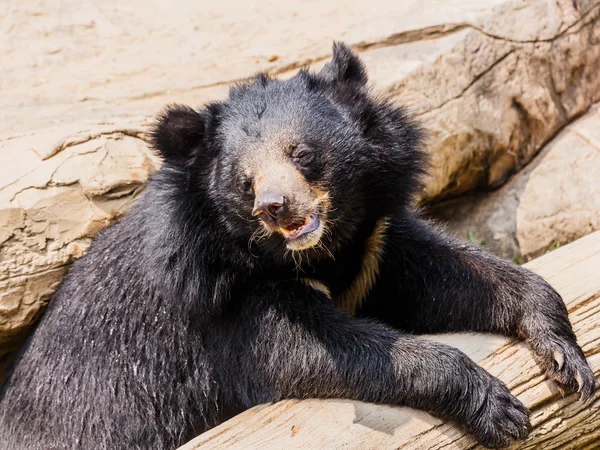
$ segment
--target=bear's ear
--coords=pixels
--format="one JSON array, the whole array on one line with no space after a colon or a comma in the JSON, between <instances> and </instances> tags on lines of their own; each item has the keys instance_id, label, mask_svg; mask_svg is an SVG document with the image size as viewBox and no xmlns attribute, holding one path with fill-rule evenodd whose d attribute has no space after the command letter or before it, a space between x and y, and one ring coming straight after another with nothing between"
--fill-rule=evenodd
<instances>
[{"instance_id":1,"label":"bear's ear","mask_svg":"<svg viewBox=\"0 0 600 450\"><path fill-rule=\"evenodd\" d=\"M331 61L325 65L318 75L327 81L332 82L345 82L356 83L360 85L366 84L367 80L366 71L362 62L359 58L346 44L339 42L334 42L333 47L333 56Z\"/></svg>"},{"instance_id":2,"label":"bear's ear","mask_svg":"<svg viewBox=\"0 0 600 450\"><path fill-rule=\"evenodd\" d=\"M199 112L189 107L181 105L170 105L160 114L153 126L150 133L150 142L153 148L157 150L165 161L176 163L185 163L191 161L194 156L199 152L204 151L206 131L208 119L208 112L204 113L206 111Z\"/></svg>"}]
</instances>

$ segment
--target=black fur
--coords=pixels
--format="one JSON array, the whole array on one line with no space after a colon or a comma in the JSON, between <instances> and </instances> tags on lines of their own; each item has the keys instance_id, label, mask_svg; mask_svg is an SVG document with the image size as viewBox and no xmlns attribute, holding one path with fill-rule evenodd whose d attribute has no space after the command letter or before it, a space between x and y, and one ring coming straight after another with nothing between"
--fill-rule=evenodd
<instances>
[{"instance_id":1,"label":"black fur","mask_svg":"<svg viewBox=\"0 0 600 450\"><path fill-rule=\"evenodd\" d=\"M527 340L549 375L569 389L581 389L586 399L594 390L594 377L576 341L561 297L539 276L451 238L417 217L409 207L425 169L425 157L419 145L420 131L399 108L370 95L362 62L347 48L338 43L332 60L318 75L303 71L288 81L275 81L263 75L232 90L229 100L196 111L179 105L165 110L152 133L152 141L165 160L143 196L123 221L101 232L86 255L76 262L56 293L38 327L21 352L0 395L0 449L172 449L236 413L257 404L287 398L338 397L413 406L458 423L488 447L500 446L529 434L528 412L500 381L488 374L457 349L416 338L405 332L489 331ZM277 233L257 242L251 239L260 223L250 215L253 200L238 157L281 131L313 153L297 165L308 183L328 192L331 203L329 230L319 246L302 251L300 263ZM333 297L345 291L359 271L366 240L381 217L388 217L389 226L376 281L355 318L335 306L331 299L297 280L300 276L320 280L330 288ZM565 357L561 368L554 362L554 351Z\"/></svg>"}]
</instances>

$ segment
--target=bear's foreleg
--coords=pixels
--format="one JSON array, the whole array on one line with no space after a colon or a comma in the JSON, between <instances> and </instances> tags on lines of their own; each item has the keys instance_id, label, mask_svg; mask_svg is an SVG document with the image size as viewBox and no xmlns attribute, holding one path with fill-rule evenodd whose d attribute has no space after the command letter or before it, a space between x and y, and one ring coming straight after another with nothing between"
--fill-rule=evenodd
<instances>
[{"instance_id":1,"label":"bear's foreleg","mask_svg":"<svg viewBox=\"0 0 600 450\"><path fill-rule=\"evenodd\" d=\"M287 398L345 398L373 402L404 405L428 411L443 418L457 422L475 435L480 442L491 447L507 444L511 439L524 438L529 430L528 411L501 382L479 367L463 353L452 347L407 335L370 320L354 318L335 307L327 297L297 281L270 284L253 290L241 303L237 320L230 324L230 339L235 349L230 359L241 362L239 373L249 378L243 384L272 394L272 399L262 397L262 401L274 401ZM242 393L245 398L259 398L255 392Z\"/></svg>"},{"instance_id":2,"label":"bear's foreleg","mask_svg":"<svg viewBox=\"0 0 600 450\"><path fill-rule=\"evenodd\" d=\"M429 333L467 331L494 332L526 340L547 373L565 389L581 391L584 399L592 395L595 384L594 376L576 339L567 315L567 310L561 297L543 278L524 268L500 259L478 247L457 241L433 227L429 223L408 216L396 221L389 227L379 280L370 300L365 304L362 313L379 319L395 327L409 331Z\"/></svg>"}]
</instances>

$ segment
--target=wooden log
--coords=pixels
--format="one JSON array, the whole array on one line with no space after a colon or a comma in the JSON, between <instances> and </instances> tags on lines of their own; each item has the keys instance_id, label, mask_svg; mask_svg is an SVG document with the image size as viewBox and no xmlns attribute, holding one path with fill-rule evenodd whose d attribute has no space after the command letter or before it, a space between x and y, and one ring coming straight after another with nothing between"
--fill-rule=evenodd
<instances>
[{"instance_id":1,"label":"wooden log","mask_svg":"<svg viewBox=\"0 0 600 450\"><path fill-rule=\"evenodd\" d=\"M214 449L342 449L349 450L380 449L400 449L443 450L480 448L473 439L453 425L435 418L424 412L404 407L371 404L341 400L290 400L254 407L196 438L179 450ZM600 449L600 394L598 387L590 403L582 404L577 394L562 396L553 382L547 380L525 344L515 342L500 336L471 333L428 336L426 338L441 341L460 348L491 373L505 382L511 390L532 412L531 418L534 429L527 441L515 443L514 449ZM598 379L600 370L600 232L596 232L525 265L545 278L560 292L566 302L577 337Z\"/></svg>"}]
</instances>

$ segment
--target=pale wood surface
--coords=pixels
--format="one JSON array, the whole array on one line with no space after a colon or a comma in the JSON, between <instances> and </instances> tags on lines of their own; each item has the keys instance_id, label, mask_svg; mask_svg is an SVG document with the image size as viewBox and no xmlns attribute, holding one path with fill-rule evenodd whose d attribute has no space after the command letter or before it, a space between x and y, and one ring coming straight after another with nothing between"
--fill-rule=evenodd
<instances>
[{"instance_id":1,"label":"pale wood surface","mask_svg":"<svg viewBox=\"0 0 600 450\"><path fill-rule=\"evenodd\" d=\"M408 408L369 404L345 400L322 401L314 400L295 401L289 400L270 405L260 405L245 412L194 439L179 450L212 449L399 449L463 449L480 448L473 440L455 427L432 417L426 413ZM464 351L494 375L502 379L532 412L533 433L527 440L516 444L513 449L600 449L600 393L597 388L593 399L585 405L580 402L577 395L562 397L553 383L546 380L526 346L498 336L478 334L455 334L426 337L454 345ZM600 234L599 231L529 263L527 267L544 276L560 292L568 306L575 331L598 380L600 369Z\"/></svg>"}]
</instances>

